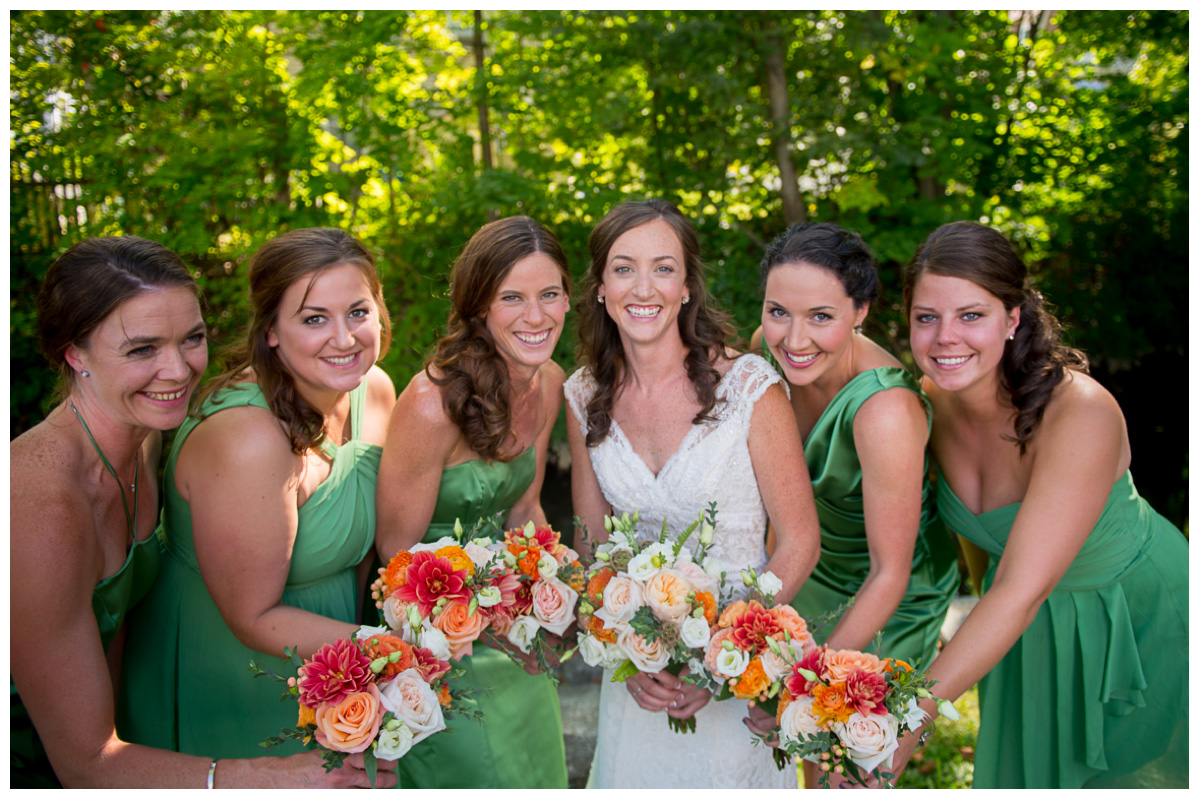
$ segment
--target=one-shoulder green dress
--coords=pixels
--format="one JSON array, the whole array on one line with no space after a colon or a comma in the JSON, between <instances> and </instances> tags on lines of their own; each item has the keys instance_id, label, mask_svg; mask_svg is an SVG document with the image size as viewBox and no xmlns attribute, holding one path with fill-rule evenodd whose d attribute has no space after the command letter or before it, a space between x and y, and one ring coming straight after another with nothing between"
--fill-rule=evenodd
<instances>
[{"instance_id":1,"label":"one-shoulder green dress","mask_svg":"<svg viewBox=\"0 0 1200 800\"><path fill-rule=\"evenodd\" d=\"M1188 786L1188 546L1182 534L1139 496L1128 471L1112 488L1099 520L1070 567L1038 611L1034 621L1001 661L980 682L980 724L974 768L975 788L1159 788ZM968 511L944 479L938 482L939 506L947 527L985 549L992 558L983 586L990 587L1021 504L1000 507L977 516Z\"/></svg>"},{"instance_id":2,"label":"one-shoulder green dress","mask_svg":"<svg viewBox=\"0 0 1200 800\"><path fill-rule=\"evenodd\" d=\"M899 367L881 367L855 375L832 399L803 444L821 529L821 553L816 568L793 599L792 605L805 619L812 619L851 601L867 577L870 565L864 508L862 467L855 448L853 423L863 403L878 392L898 387L914 392L929 411L929 404L914 376ZM928 476L929 463L926 455L920 523L915 545L908 589L882 633L880 656L899 658L911 664L927 667L936 653L940 629L959 582L956 551L936 513L935 493Z\"/></svg>"},{"instance_id":3,"label":"one-shoulder green dress","mask_svg":"<svg viewBox=\"0 0 1200 800\"><path fill-rule=\"evenodd\" d=\"M489 693L473 695L484 716L482 724L460 718L449 721L453 730L434 735L414 746L398 764L400 788L567 788L563 729L557 693L548 675L531 676L505 654L476 642L472 654L452 665L467 672L457 682L463 687L490 687ZM481 518L507 511L526 492L536 473L535 450L531 447L509 463L472 460L443 470L431 524L423 540L431 543L451 534L457 518L467 529Z\"/></svg>"},{"instance_id":4,"label":"one-shoulder green dress","mask_svg":"<svg viewBox=\"0 0 1200 800\"><path fill-rule=\"evenodd\" d=\"M181 426L167 462L164 481L165 506L158 536L164 551L161 575L146 599L130 617L118 713L118 729L127 741L214 758L231 758L289 754L300 749L293 741L265 752L260 743L297 723L296 703L280 701L283 686L272 680L253 677L247 668L252 660L280 672L282 658L254 651L242 644L229 629L203 583L195 556L190 506L176 492L174 475L177 457L186 438L205 417L225 409L248 405L268 407L257 384L242 384L208 399L201 408L201 419L191 417ZM331 473L298 510L298 526L282 603L348 623L356 622L356 567L373 548L375 528L375 492L381 448L359 440L366 397L366 382L350 393L352 438L339 447L325 443L332 460Z\"/></svg>"}]
</instances>

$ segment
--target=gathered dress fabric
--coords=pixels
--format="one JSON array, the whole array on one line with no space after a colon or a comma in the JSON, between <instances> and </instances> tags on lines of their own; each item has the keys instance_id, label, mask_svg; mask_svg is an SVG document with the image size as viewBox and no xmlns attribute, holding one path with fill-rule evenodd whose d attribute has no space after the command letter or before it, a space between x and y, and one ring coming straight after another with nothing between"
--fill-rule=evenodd
<instances>
[{"instance_id":1,"label":"gathered dress fabric","mask_svg":"<svg viewBox=\"0 0 1200 800\"><path fill-rule=\"evenodd\" d=\"M207 417L231 408L249 405L269 408L257 384L240 384L205 400L198 418L190 416L180 428L169 455L164 476L165 505L157 536L163 550L161 574L143 603L130 616L118 710L118 730L126 741L213 758L235 758L298 753L301 745L293 741L264 751L261 742L297 725L298 708L294 699L281 702L282 684L249 673L250 661L283 675L295 673L279 656L257 652L241 643L229 629L206 588L196 561L190 506L175 489L175 462L186 438ZM357 566L373 548L375 529L375 493L381 448L359 440L366 397L366 382L351 392L351 438L338 447L326 441L324 449L332 461L330 474L298 510L298 525L281 603L347 623L356 622ZM240 534L254 537L258 532L246 529Z\"/></svg>"},{"instance_id":2,"label":"gathered dress fabric","mask_svg":"<svg viewBox=\"0 0 1200 800\"><path fill-rule=\"evenodd\" d=\"M469 701L484 715L482 722L460 718L448 718L449 728L418 743L398 762L399 788L442 789L458 788L567 789L567 776L562 721L556 688L548 675L529 675L505 653L476 642L472 654L452 663L452 671L464 670L466 674L452 681L452 689L477 689ZM443 470L431 523L422 541L432 543L452 534L456 519L468 531L478 520L506 514L532 483L536 470L536 455L532 446L510 462L472 460Z\"/></svg>"},{"instance_id":3,"label":"gathered dress fabric","mask_svg":"<svg viewBox=\"0 0 1200 800\"><path fill-rule=\"evenodd\" d=\"M160 570L161 557L158 543L154 536L133 543L122 567L115 573L99 582L93 590L92 607L100 633L102 646L106 651L123 624L128 613L149 591ZM61 788L28 713L20 699L15 685L10 678L11 719L10 732L10 788Z\"/></svg>"},{"instance_id":4,"label":"gathered dress fabric","mask_svg":"<svg viewBox=\"0 0 1200 800\"><path fill-rule=\"evenodd\" d=\"M731 577L748 565L760 571L768 561L765 545L767 517L754 472L748 445L751 418L756 401L780 378L759 355L744 355L737 359L718 385L714 419L692 426L677 450L655 476L637 454L614 419L607 438L588 452L601 490L615 513L639 511L638 535L647 540L657 539L664 522L676 533L695 521L713 500L717 502L717 521L710 557L729 565ZM611 682L612 671L606 671L601 690L599 728L589 786L596 788L797 788L795 768L776 769L770 750L754 742L743 722L747 705L741 700L711 701L696 713L696 731L685 735L671 732L666 714L646 711L637 705L624 684ZM596 384L588 367L575 372L565 384L566 399L586 436L587 404L596 393Z\"/></svg>"},{"instance_id":5,"label":"gathered dress fabric","mask_svg":"<svg viewBox=\"0 0 1200 800\"><path fill-rule=\"evenodd\" d=\"M916 394L929 411L928 401L915 378L901 367L882 367L860 373L847 383L829 403L805 441L804 448L821 529L821 553L815 569L793 599L792 606L809 622L852 601L867 577L871 565L864 510L863 472L854 441L854 418L865 401L877 393L899 387ZM936 493L929 478L928 455L925 462L920 522L914 548L909 586L896 610L884 628L877 656L901 659L920 668L928 667L936 653L941 627L959 583L956 550L936 512ZM832 621L816 635L821 642L836 622Z\"/></svg>"},{"instance_id":6,"label":"gathered dress fabric","mask_svg":"<svg viewBox=\"0 0 1200 800\"><path fill-rule=\"evenodd\" d=\"M1080 551L1031 624L1005 657L980 682L980 724L974 770L975 788L1147 788L1188 787L1188 545L1182 534L1139 496L1128 471L1113 486L1101 516ZM1009 505L977 515L970 513L943 478L939 483L939 508L948 527L986 550L992 559L984 584L989 588L1021 504Z\"/></svg>"}]
</instances>

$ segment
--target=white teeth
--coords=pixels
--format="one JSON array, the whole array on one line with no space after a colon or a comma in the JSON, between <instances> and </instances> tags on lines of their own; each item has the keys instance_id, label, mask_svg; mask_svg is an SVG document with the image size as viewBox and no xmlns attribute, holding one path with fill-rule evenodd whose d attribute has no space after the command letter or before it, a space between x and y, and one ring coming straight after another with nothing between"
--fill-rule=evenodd
<instances>
[{"instance_id":1,"label":"white teeth","mask_svg":"<svg viewBox=\"0 0 1200 800\"><path fill-rule=\"evenodd\" d=\"M784 351L789 361L802 364L810 362L816 358L818 354L815 353L808 356L797 356L790 353L791 352Z\"/></svg>"},{"instance_id":2,"label":"white teeth","mask_svg":"<svg viewBox=\"0 0 1200 800\"><path fill-rule=\"evenodd\" d=\"M964 357L944 358L940 358L934 357L933 360L940 365L952 366L964 363L969 359L969 355Z\"/></svg>"},{"instance_id":3,"label":"white teeth","mask_svg":"<svg viewBox=\"0 0 1200 800\"><path fill-rule=\"evenodd\" d=\"M184 396L186 392L186 389L182 389L172 393L164 393L144 392L144 394L152 399L160 401L171 401L176 400Z\"/></svg>"},{"instance_id":4,"label":"white teeth","mask_svg":"<svg viewBox=\"0 0 1200 800\"><path fill-rule=\"evenodd\" d=\"M324 360L336 366L346 366L354 362L357 354L343 357L325 357Z\"/></svg>"},{"instance_id":5,"label":"white teeth","mask_svg":"<svg viewBox=\"0 0 1200 800\"><path fill-rule=\"evenodd\" d=\"M633 316L641 318L652 318L657 316L661 308L657 306L651 307L646 307L628 306L627 309Z\"/></svg>"},{"instance_id":6,"label":"white teeth","mask_svg":"<svg viewBox=\"0 0 1200 800\"><path fill-rule=\"evenodd\" d=\"M527 344L532 345L540 344L548 338L550 331L546 330L539 334L529 335L531 334L520 333L514 332L514 335L521 341Z\"/></svg>"}]
</instances>

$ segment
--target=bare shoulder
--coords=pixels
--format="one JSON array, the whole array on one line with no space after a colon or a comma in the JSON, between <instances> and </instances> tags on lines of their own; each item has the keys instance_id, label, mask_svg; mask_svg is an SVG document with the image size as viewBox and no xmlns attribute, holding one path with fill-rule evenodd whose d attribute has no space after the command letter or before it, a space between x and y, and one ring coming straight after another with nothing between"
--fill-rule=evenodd
<instances>
[{"instance_id":1,"label":"bare shoulder","mask_svg":"<svg viewBox=\"0 0 1200 800\"><path fill-rule=\"evenodd\" d=\"M1049 436L1061 430L1069 429L1073 434L1091 430L1094 435L1109 433L1124 435L1125 425L1123 414L1116 400L1109 391L1093 378L1085 373L1068 371L1063 380L1055 389L1046 407L1039 433Z\"/></svg>"},{"instance_id":2,"label":"bare shoulder","mask_svg":"<svg viewBox=\"0 0 1200 800\"><path fill-rule=\"evenodd\" d=\"M857 360L862 372L883 367L890 367L903 368L903 364L890 352L873 340L864 336L854 336Z\"/></svg>"},{"instance_id":3,"label":"bare shoulder","mask_svg":"<svg viewBox=\"0 0 1200 800\"><path fill-rule=\"evenodd\" d=\"M55 571L67 560L87 559L87 553L95 557L95 571L102 568L96 537L92 501L82 489L75 466L81 457L70 441L39 425L10 444L10 550L13 579L25 575L26 565L44 573L48 564L56 564Z\"/></svg>"},{"instance_id":4,"label":"bare shoulder","mask_svg":"<svg viewBox=\"0 0 1200 800\"><path fill-rule=\"evenodd\" d=\"M563 386L567 377L562 367L551 359L539 368L539 376L542 381L543 396L548 405L553 404L556 408L563 395Z\"/></svg>"},{"instance_id":5,"label":"bare shoulder","mask_svg":"<svg viewBox=\"0 0 1200 800\"><path fill-rule=\"evenodd\" d=\"M230 407L211 414L193 429L180 452L178 463L182 470L193 457L200 456L206 460L219 459L226 464L263 464L265 460L276 462L290 461L294 458L290 442L278 418L268 409L250 405Z\"/></svg>"},{"instance_id":6,"label":"bare shoulder","mask_svg":"<svg viewBox=\"0 0 1200 800\"><path fill-rule=\"evenodd\" d=\"M393 420L403 419L408 425L418 425L428 429L437 430L445 428L455 428L454 424L446 412L443 401L442 387L433 382L425 371L421 370L410 381L398 397L393 414Z\"/></svg>"},{"instance_id":7,"label":"bare shoulder","mask_svg":"<svg viewBox=\"0 0 1200 800\"><path fill-rule=\"evenodd\" d=\"M394 383L385 371L380 366L374 365L366 376L368 397L368 402L373 405L382 404L389 406L395 402L396 394Z\"/></svg>"},{"instance_id":8,"label":"bare shoulder","mask_svg":"<svg viewBox=\"0 0 1200 800\"><path fill-rule=\"evenodd\" d=\"M928 427L925 410L918 396L909 389L898 386L877 392L863 402L855 416L854 429L856 433L878 434L886 438L889 431L904 430L916 427L923 431Z\"/></svg>"}]
</instances>

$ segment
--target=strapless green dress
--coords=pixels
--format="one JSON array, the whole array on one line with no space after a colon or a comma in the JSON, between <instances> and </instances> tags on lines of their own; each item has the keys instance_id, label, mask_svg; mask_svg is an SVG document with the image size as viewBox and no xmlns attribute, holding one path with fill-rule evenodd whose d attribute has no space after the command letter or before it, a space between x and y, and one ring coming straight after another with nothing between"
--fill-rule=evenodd
<instances>
[{"instance_id":1,"label":"strapless green dress","mask_svg":"<svg viewBox=\"0 0 1200 800\"><path fill-rule=\"evenodd\" d=\"M1188 786L1188 545L1182 534L1138 495L1129 472L1114 484L1099 520L1076 557L1031 624L1005 657L980 681L980 724L974 768L974 788L1160 788ZM983 584L989 588L1021 504L1000 507L977 516L968 511L944 479L938 486L939 506L947 527L985 549L992 559Z\"/></svg>"},{"instance_id":2,"label":"strapless green dress","mask_svg":"<svg viewBox=\"0 0 1200 800\"><path fill-rule=\"evenodd\" d=\"M265 751L259 743L297 724L296 702L280 702L284 687L272 680L252 677L247 668L251 660L276 671L283 670L282 658L250 650L232 634L205 587L196 562L190 507L175 490L174 472L179 451L190 432L203 420L190 416L178 433L167 462L164 483L165 506L158 534L164 553L160 579L130 619L118 712L118 729L128 741L212 758L239 758L300 752L295 741ZM366 397L366 382L350 393L352 438L339 447L326 443L332 458L331 473L298 510L298 526L282 603L352 624L356 621L357 566L373 548L375 528L375 492L381 448L359 440ZM199 411L203 417L245 404L268 408L258 385L244 383L207 400Z\"/></svg>"},{"instance_id":3,"label":"strapless green dress","mask_svg":"<svg viewBox=\"0 0 1200 800\"><path fill-rule=\"evenodd\" d=\"M472 653L452 665L466 671L457 683L466 687L490 687L488 694L475 694L475 702L485 716L482 724L461 718L449 720L450 730L430 737L413 747L398 764L400 788L568 788L562 722L556 689L547 675L530 676L505 654L476 642ZM443 470L432 520L423 542L433 542L452 533L456 518L468 529L480 518L507 511L526 492L536 473L535 453L532 447L509 463L473 460Z\"/></svg>"},{"instance_id":4,"label":"strapless green dress","mask_svg":"<svg viewBox=\"0 0 1200 800\"><path fill-rule=\"evenodd\" d=\"M879 392L898 387L914 392L929 411L929 404L914 376L900 367L882 367L855 375L832 399L803 444L815 498L821 532L821 552L816 568L792 600L792 605L805 619L812 619L851 601L866 579L870 566L864 509L862 467L855 448L853 426L855 417L864 402ZM896 611L883 629L880 656L899 658L911 664L927 667L936 653L940 630L959 583L956 551L936 512L935 493L928 476L929 461L926 455L920 523L913 556L910 583ZM832 626L821 632L828 636Z\"/></svg>"}]
</instances>

